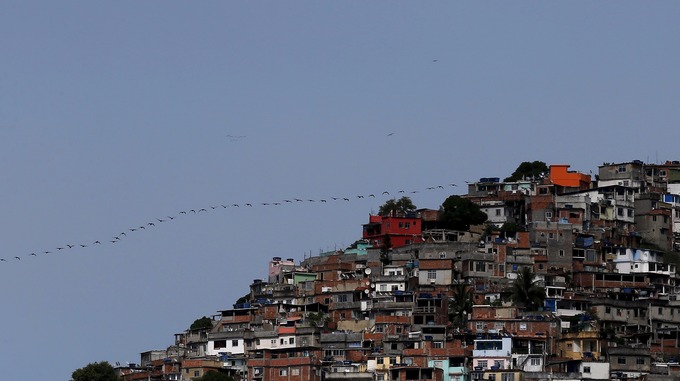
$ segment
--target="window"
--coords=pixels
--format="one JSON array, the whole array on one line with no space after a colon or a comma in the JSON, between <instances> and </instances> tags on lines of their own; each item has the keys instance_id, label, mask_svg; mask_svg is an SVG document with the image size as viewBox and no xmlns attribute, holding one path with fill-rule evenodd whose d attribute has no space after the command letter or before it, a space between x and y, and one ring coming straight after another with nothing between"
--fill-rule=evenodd
<instances>
[{"instance_id":1,"label":"window","mask_svg":"<svg viewBox=\"0 0 680 381\"><path fill-rule=\"evenodd\" d=\"M196 370L194 372L194 377L199 377L200 375L200 371Z\"/></svg>"},{"instance_id":2,"label":"window","mask_svg":"<svg viewBox=\"0 0 680 381\"><path fill-rule=\"evenodd\" d=\"M514 374L515 373L502 373L501 376L501 381L515 381Z\"/></svg>"},{"instance_id":3,"label":"window","mask_svg":"<svg viewBox=\"0 0 680 381\"><path fill-rule=\"evenodd\" d=\"M474 323L476 324L475 328L478 330L480 330L484 328L484 326L483 322L478 322Z\"/></svg>"},{"instance_id":4,"label":"window","mask_svg":"<svg viewBox=\"0 0 680 381\"><path fill-rule=\"evenodd\" d=\"M436 270L428 270L427 274L427 278L430 279L436 279Z\"/></svg>"},{"instance_id":5,"label":"window","mask_svg":"<svg viewBox=\"0 0 680 381\"><path fill-rule=\"evenodd\" d=\"M624 357L618 357L617 359L617 363L620 364L626 364L626 358Z\"/></svg>"},{"instance_id":6,"label":"window","mask_svg":"<svg viewBox=\"0 0 680 381\"><path fill-rule=\"evenodd\" d=\"M611 314L611 307L607 306L606 308L605 306L605 313L609 314L610 312Z\"/></svg>"},{"instance_id":7,"label":"window","mask_svg":"<svg viewBox=\"0 0 680 381\"><path fill-rule=\"evenodd\" d=\"M645 365L645 359L643 358L637 358L636 360L636 364L639 365Z\"/></svg>"},{"instance_id":8,"label":"window","mask_svg":"<svg viewBox=\"0 0 680 381\"><path fill-rule=\"evenodd\" d=\"M486 271L486 264L483 262L478 261L474 263L476 266L475 271L479 272L483 272Z\"/></svg>"},{"instance_id":9,"label":"window","mask_svg":"<svg viewBox=\"0 0 680 381\"><path fill-rule=\"evenodd\" d=\"M293 345L295 343L295 339L294 338L290 338L288 343L291 345Z\"/></svg>"},{"instance_id":10,"label":"window","mask_svg":"<svg viewBox=\"0 0 680 381\"><path fill-rule=\"evenodd\" d=\"M554 234L555 233L551 232L548 234L548 238L550 239L554 239Z\"/></svg>"},{"instance_id":11,"label":"window","mask_svg":"<svg viewBox=\"0 0 680 381\"><path fill-rule=\"evenodd\" d=\"M433 348L438 349L440 349L444 347L443 342L439 341L435 341L434 343L433 341Z\"/></svg>"},{"instance_id":12,"label":"window","mask_svg":"<svg viewBox=\"0 0 680 381\"><path fill-rule=\"evenodd\" d=\"M385 284L380 284L379 289L380 292L384 292L387 291L387 285Z\"/></svg>"},{"instance_id":13,"label":"window","mask_svg":"<svg viewBox=\"0 0 680 381\"><path fill-rule=\"evenodd\" d=\"M532 357L530 362L532 366L537 366L541 365L541 363L540 358Z\"/></svg>"},{"instance_id":14,"label":"window","mask_svg":"<svg viewBox=\"0 0 680 381\"><path fill-rule=\"evenodd\" d=\"M288 374L288 373L287 369L280 369L279 372L279 376L287 376Z\"/></svg>"},{"instance_id":15,"label":"window","mask_svg":"<svg viewBox=\"0 0 680 381\"><path fill-rule=\"evenodd\" d=\"M562 249L559 250L559 255L560 257L564 257L565 255L565 251Z\"/></svg>"},{"instance_id":16,"label":"window","mask_svg":"<svg viewBox=\"0 0 680 381\"><path fill-rule=\"evenodd\" d=\"M497 216L501 216L501 209L496 209L495 211L495 215Z\"/></svg>"},{"instance_id":17,"label":"window","mask_svg":"<svg viewBox=\"0 0 680 381\"><path fill-rule=\"evenodd\" d=\"M618 168L618 172L626 172L626 167L624 166L619 166Z\"/></svg>"},{"instance_id":18,"label":"window","mask_svg":"<svg viewBox=\"0 0 680 381\"><path fill-rule=\"evenodd\" d=\"M383 357L380 357L376 358L376 361L378 365L383 365L384 363L384 359Z\"/></svg>"},{"instance_id":19,"label":"window","mask_svg":"<svg viewBox=\"0 0 680 381\"><path fill-rule=\"evenodd\" d=\"M627 209L627 216L629 217L633 217L633 209Z\"/></svg>"},{"instance_id":20,"label":"window","mask_svg":"<svg viewBox=\"0 0 680 381\"><path fill-rule=\"evenodd\" d=\"M589 366L584 366L583 371L583 373L590 373L591 371L591 367Z\"/></svg>"},{"instance_id":21,"label":"window","mask_svg":"<svg viewBox=\"0 0 680 381\"><path fill-rule=\"evenodd\" d=\"M347 296L346 294L336 295L336 302L347 302Z\"/></svg>"},{"instance_id":22,"label":"window","mask_svg":"<svg viewBox=\"0 0 680 381\"><path fill-rule=\"evenodd\" d=\"M298 368L291 368L291 375L294 376L299 376L300 374L300 369Z\"/></svg>"},{"instance_id":23,"label":"window","mask_svg":"<svg viewBox=\"0 0 680 381\"><path fill-rule=\"evenodd\" d=\"M232 340L231 342L231 346L233 347L237 347L238 345L238 340Z\"/></svg>"},{"instance_id":24,"label":"window","mask_svg":"<svg viewBox=\"0 0 680 381\"><path fill-rule=\"evenodd\" d=\"M226 346L226 340L215 340L214 343L214 348L217 349L225 348Z\"/></svg>"},{"instance_id":25,"label":"window","mask_svg":"<svg viewBox=\"0 0 680 381\"><path fill-rule=\"evenodd\" d=\"M478 367L482 367L480 368L485 369L488 367L488 363L487 360L479 360L478 363Z\"/></svg>"},{"instance_id":26,"label":"window","mask_svg":"<svg viewBox=\"0 0 680 381\"><path fill-rule=\"evenodd\" d=\"M545 217L548 219L552 218L553 214L552 215L552 211L546 211L545 213Z\"/></svg>"}]
</instances>

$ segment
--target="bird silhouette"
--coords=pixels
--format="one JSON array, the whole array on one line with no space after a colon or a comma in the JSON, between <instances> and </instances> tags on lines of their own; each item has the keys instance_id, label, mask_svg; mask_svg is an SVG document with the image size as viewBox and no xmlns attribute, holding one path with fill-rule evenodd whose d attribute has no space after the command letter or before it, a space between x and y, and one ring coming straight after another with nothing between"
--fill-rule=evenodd
<instances>
[{"instance_id":1,"label":"bird silhouette","mask_svg":"<svg viewBox=\"0 0 680 381\"><path fill-rule=\"evenodd\" d=\"M211 206L210 208L214 210L215 209L219 206Z\"/></svg>"},{"instance_id":2,"label":"bird silhouette","mask_svg":"<svg viewBox=\"0 0 680 381\"><path fill-rule=\"evenodd\" d=\"M453 183L451 184L449 185L455 187L457 186L457 185ZM467 180L466 183L468 183Z\"/></svg>"},{"instance_id":3,"label":"bird silhouette","mask_svg":"<svg viewBox=\"0 0 680 381\"><path fill-rule=\"evenodd\" d=\"M55 249L59 250L63 250L65 248L61 247L58 247Z\"/></svg>"},{"instance_id":4,"label":"bird silhouette","mask_svg":"<svg viewBox=\"0 0 680 381\"><path fill-rule=\"evenodd\" d=\"M373 194L369 194L368 198L369 197L371 197L375 198L375 195Z\"/></svg>"},{"instance_id":5,"label":"bird silhouette","mask_svg":"<svg viewBox=\"0 0 680 381\"><path fill-rule=\"evenodd\" d=\"M167 216L167 218L171 219L169 220L173 220L176 218L172 216Z\"/></svg>"},{"instance_id":6,"label":"bird silhouette","mask_svg":"<svg viewBox=\"0 0 680 381\"><path fill-rule=\"evenodd\" d=\"M126 236L126 233L124 232L122 232L118 235Z\"/></svg>"},{"instance_id":7,"label":"bird silhouette","mask_svg":"<svg viewBox=\"0 0 680 381\"><path fill-rule=\"evenodd\" d=\"M150 222L146 225L151 226L155 226L155 224L156 223Z\"/></svg>"},{"instance_id":8,"label":"bird silhouette","mask_svg":"<svg viewBox=\"0 0 680 381\"><path fill-rule=\"evenodd\" d=\"M238 204L232 204L232 206L236 207L240 207L239 206Z\"/></svg>"},{"instance_id":9,"label":"bird silhouette","mask_svg":"<svg viewBox=\"0 0 680 381\"><path fill-rule=\"evenodd\" d=\"M51 251L45 251L42 253L47 254L51 253Z\"/></svg>"},{"instance_id":10,"label":"bird silhouette","mask_svg":"<svg viewBox=\"0 0 680 381\"><path fill-rule=\"evenodd\" d=\"M261 204L266 206L267 205L271 205L268 203L263 203Z\"/></svg>"},{"instance_id":11,"label":"bird silhouette","mask_svg":"<svg viewBox=\"0 0 680 381\"><path fill-rule=\"evenodd\" d=\"M387 191L383 191L382 194L385 195L385 194L389 195L389 192Z\"/></svg>"},{"instance_id":12,"label":"bird silhouette","mask_svg":"<svg viewBox=\"0 0 680 381\"><path fill-rule=\"evenodd\" d=\"M357 198L364 198L364 196L360 195L358 195Z\"/></svg>"},{"instance_id":13,"label":"bird silhouette","mask_svg":"<svg viewBox=\"0 0 680 381\"><path fill-rule=\"evenodd\" d=\"M227 208L227 206L225 205L219 205L223 207L223 208Z\"/></svg>"},{"instance_id":14,"label":"bird silhouette","mask_svg":"<svg viewBox=\"0 0 680 381\"><path fill-rule=\"evenodd\" d=\"M343 198L344 201L350 201L349 198Z\"/></svg>"},{"instance_id":15,"label":"bird silhouette","mask_svg":"<svg viewBox=\"0 0 680 381\"><path fill-rule=\"evenodd\" d=\"M114 240L109 241L112 243L116 243L118 241Z\"/></svg>"},{"instance_id":16,"label":"bird silhouette","mask_svg":"<svg viewBox=\"0 0 680 381\"><path fill-rule=\"evenodd\" d=\"M444 188L442 185L440 185L438 186L436 187L442 189Z\"/></svg>"},{"instance_id":17,"label":"bird silhouette","mask_svg":"<svg viewBox=\"0 0 680 381\"><path fill-rule=\"evenodd\" d=\"M324 203L328 202L324 199L321 199L320 202Z\"/></svg>"},{"instance_id":18,"label":"bird silhouette","mask_svg":"<svg viewBox=\"0 0 680 381\"><path fill-rule=\"evenodd\" d=\"M89 246L82 244L80 244L80 247L84 248Z\"/></svg>"},{"instance_id":19,"label":"bird silhouette","mask_svg":"<svg viewBox=\"0 0 680 381\"><path fill-rule=\"evenodd\" d=\"M141 226L137 229L145 229L145 226Z\"/></svg>"},{"instance_id":20,"label":"bird silhouette","mask_svg":"<svg viewBox=\"0 0 680 381\"><path fill-rule=\"evenodd\" d=\"M69 248L72 248L76 245L67 244L66 246Z\"/></svg>"},{"instance_id":21,"label":"bird silhouette","mask_svg":"<svg viewBox=\"0 0 680 381\"><path fill-rule=\"evenodd\" d=\"M180 211L179 214L187 214L187 212L185 211Z\"/></svg>"},{"instance_id":22,"label":"bird silhouette","mask_svg":"<svg viewBox=\"0 0 680 381\"><path fill-rule=\"evenodd\" d=\"M296 198L294 200L297 202L301 202L304 200Z\"/></svg>"},{"instance_id":23,"label":"bird silhouette","mask_svg":"<svg viewBox=\"0 0 680 381\"><path fill-rule=\"evenodd\" d=\"M390 132L392 133L388 133L387 136L391 136L394 135L394 132Z\"/></svg>"},{"instance_id":24,"label":"bird silhouette","mask_svg":"<svg viewBox=\"0 0 680 381\"><path fill-rule=\"evenodd\" d=\"M309 202L315 202L315 200L311 199L306 200Z\"/></svg>"},{"instance_id":25,"label":"bird silhouette","mask_svg":"<svg viewBox=\"0 0 680 381\"><path fill-rule=\"evenodd\" d=\"M34 253L30 253L31 256L37 256L37 254L33 252Z\"/></svg>"},{"instance_id":26,"label":"bird silhouette","mask_svg":"<svg viewBox=\"0 0 680 381\"><path fill-rule=\"evenodd\" d=\"M130 228L129 230L133 232L137 230L136 228Z\"/></svg>"},{"instance_id":27,"label":"bird silhouette","mask_svg":"<svg viewBox=\"0 0 680 381\"><path fill-rule=\"evenodd\" d=\"M166 220L157 218L155 219L160 223L164 222Z\"/></svg>"},{"instance_id":28,"label":"bird silhouette","mask_svg":"<svg viewBox=\"0 0 680 381\"><path fill-rule=\"evenodd\" d=\"M97 240L97 241L94 242L94 244L101 244L101 242Z\"/></svg>"},{"instance_id":29,"label":"bird silhouette","mask_svg":"<svg viewBox=\"0 0 680 381\"><path fill-rule=\"evenodd\" d=\"M195 213L197 212L193 209L192 209L189 211Z\"/></svg>"},{"instance_id":30,"label":"bird silhouette","mask_svg":"<svg viewBox=\"0 0 680 381\"><path fill-rule=\"evenodd\" d=\"M340 198L336 197L330 197L334 200L338 200Z\"/></svg>"},{"instance_id":31,"label":"bird silhouette","mask_svg":"<svg viewBox=\"0 0 680 381\"><path fill-rule=\"evenodd\" d=\"M430 190L432 190L436 188L434 187L428 187L425 189Z\"/></svg>"},{"instance_id":32,"label":"bird silhouette","mask_svg":"<svg viewBox=\"0 0 680 381\"><path fill-rule=\"evenodd\" d=\"M246 203L245 206L253 207L252 206L252 204L248 203Z\"/></svg>"},{"instance_id":33,"label":"bird silhouette","mask_svg":"<svg viewBox=\"0 0 680 381\"><path fill-rule=\"evenodd\" d=\"M208 211L204 208L202 208L197 212L206 212Z\"/></svg>"},{"instance_id":34,"label":"bird silhouette","mask_svg":"<svg viewBox=\"0 0 680 381\"><path fill-rule=\"evenodd\" d=\"M404 190L400 190L400 191L397 192L399 193L405 193L405 191Z\"/></svg>"},{"instance_id":35,"label":"bird silhouette","mask_svg":"<svg viewBox=\"0 0 680 381\"><path fill-rule=\"evenodd\" d=\"M22 259L18 256L13 257L18 260L20 260Z\"/></svg>"},{"instance_id":36,"label":"bird silhouette","mask_svg":"<svg viewBox=\"0 0 680 381\"><path fill-rule=\"evenodd\" d=\"M275 205L281 205L281 203L275 202L271 204Z\"/></svg>"},{"instance_id":37,"label":"bird silhouette","mask_svg":"<svg viewBox=\"0 0 680 381\"><path fill-rule=\"evenodd\" d=\"M420 193L417 191L412 191L411 194Z\"/></svg>"},{"instance_id":38,"label":"bird silhouette","mask_svg":"<svg viewBox=\"0 0 680 381\"><path fill-rule=\"evenodd\" d=\"M2 258L0 258L0 261L5 262L6 262L6 259Z\"/></svg>"}]
</instances>

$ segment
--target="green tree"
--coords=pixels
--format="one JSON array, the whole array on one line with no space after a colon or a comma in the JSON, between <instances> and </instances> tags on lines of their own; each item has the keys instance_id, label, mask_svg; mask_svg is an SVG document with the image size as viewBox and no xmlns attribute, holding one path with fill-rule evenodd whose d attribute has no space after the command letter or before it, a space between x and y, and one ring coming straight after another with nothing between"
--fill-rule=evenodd
<instances>
[{"instance_id":1,"label":"green tree","mask_svg":"<svg viewBox=\"0 0 680 381\"><path fill-rule=\"evenodd\" d=\"M488 218L487 214L483 212L477 204L465 198L456 195L452 195L447 198L442 205L440 219L447 228L455 230L469 230L470 225L478 225L484 223Z\"/></svg>"},{"instance_id":2,"label":"green tree","mask_svg":"<svg viewBox=\"0 0 680 381\"><path fill-rule=\"evenodd\" d=\"M248 293L243 296L237 299L236 303L234 304L241 304L248 303L250 300L250 293Z\"/></svg>"},{"instance_id":3,"label":"green tree","mask_svg":"<svg viewBox=\"0 0 680 381\"><path fill-rule=\"evenodd\" d=\"M377 213L381 216L402 216L409 212L415 211L416 207L410 198L405 196L398 200L394 199L387 200L383 205L379 207L379 212Z\"/></svg>"},{"instance_id":4,"label":"green tree","mask_svg":"<svg viewBox=\"0 0 680 381\"><path fill-rule=\"evenodd\" d=\"M454 327L459 328L465 328L467 321L467 315L472 312L473 301L472 288L464 283L456 283L452 289L452 296L449 300L449 319Z\"/></svg>"},{"instance_id":5,"label":"green tree","mask_svg":"<svg viewBox=\"0 0 680 381\"><path fill-rule=\"evenodd\" d=\"M541 307L546 296L544 287L539 284L538 280L530 267L524 267L518 274L518 276L512 284L511 289L511 296L512 302L516 305L522 306L529 311L534 311Z\"/></svg>"},{"instance_id":6,"label":"green tree","mask_svg":"<svg viewBox=\"0 0 680 381\"><path fill-rule=\"evenodd\" d=\"M224 373L222 373L218 371L211 370L207 372L201 377L194 379L194 381L234 381L234 379L230 376Z\"/></svg>"},{"instance_id":7,"label":"green tree","mask_svg":"<svg viewBox=\"0 0 680 381\"><path fill-rule=\"evenodd\" d=\"M307 313L306 317L309 324L320 328L324 328L331 320L331 318L327 315L320 311L318 312L311 312Z\"/></svg>"},{"instance_id":8,"label":"green tree","mask_svg":"<svg viewBox=\"0 0 680 381\"><path fill-rule=\"evenodd\" d=\"M532 162L522 162L512 174L511 176L504 179L505 182L512 182L521 180L525 178L537 178L542 176L548 173L549 169L545 162L539 161L534 161Z\"/></svg>"},{"instance_id":9,"label":"green tree","mask_svg":"<svg viewBox=\"0 0 680 381\"><path fill-rule=\"evenodd\" d=\"M196 320L191 324L190 328L191 330L200 329L209 329L213 327L213 322L211 318L204 316L203 317Z\"/></svg>"},{"instance_id":10,"label":"green tree","mask_svg":"<svg viewBox=\"0 0 680 381\"><path fill-rule=\"evenodd\" d=\"M114 368L106 360L101 362L90 363L86 366L78 369L73 372L71 377L71 381L117 381L118 377Z\"/></svg>"}]
</instances>

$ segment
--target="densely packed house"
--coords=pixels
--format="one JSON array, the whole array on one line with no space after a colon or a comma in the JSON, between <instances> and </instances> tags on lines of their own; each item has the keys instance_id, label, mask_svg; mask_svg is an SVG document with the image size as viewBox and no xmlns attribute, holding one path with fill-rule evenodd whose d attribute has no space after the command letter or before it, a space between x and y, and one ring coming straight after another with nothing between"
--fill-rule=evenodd
<instances>
[{"instance_id":1,"label":"densely packed house","mask_svg":"<svg viewBox=\"0 0 680 381\"><path fill-rule=\"evenodd\" d=\"M345 250L328 252L299 261L274 257L268 262L267 279L256 279L249 286L249 294L230 308L218 311L211 319L212 325L175 334L175 343L164 350L142 352L139 363L117 368L123 380L193 380L215 370L238 380L260 381L321 380L430 381L613 380L678 379L680 372L680 303L678 296L676 252L680 251L680 163L650 164L634 161L623 163L604 163L595 176L570 171L568 165L551 165L546 175L509 182L487 177L469 184L465 196L489 216L486 224L464 231L447 229L441 222L439 209L420 209L386 215L372 215L363 227L361 239Z\"/></svg>"}]
</instances>

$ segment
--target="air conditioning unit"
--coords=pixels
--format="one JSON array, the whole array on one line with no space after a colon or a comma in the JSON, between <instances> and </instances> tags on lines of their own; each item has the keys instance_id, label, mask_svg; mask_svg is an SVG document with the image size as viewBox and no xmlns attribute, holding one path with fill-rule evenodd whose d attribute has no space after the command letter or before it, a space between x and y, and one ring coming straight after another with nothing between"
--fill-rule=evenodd
<instances>
[{"instance_id":1,"label":"air conditioning unit","mask_svg":"<svg viewBox=\"0 0 680 381\"><path fill-rule=\"evenodd\" d=\"M431 279L429 280L430 284L435 284L436 280L437 279Z\"/></svg>"}]
</instances>

